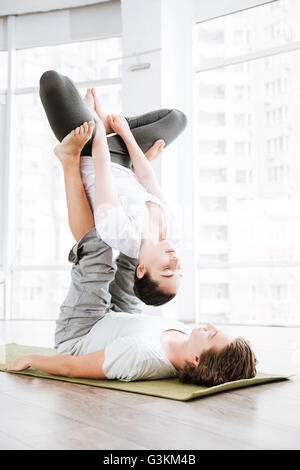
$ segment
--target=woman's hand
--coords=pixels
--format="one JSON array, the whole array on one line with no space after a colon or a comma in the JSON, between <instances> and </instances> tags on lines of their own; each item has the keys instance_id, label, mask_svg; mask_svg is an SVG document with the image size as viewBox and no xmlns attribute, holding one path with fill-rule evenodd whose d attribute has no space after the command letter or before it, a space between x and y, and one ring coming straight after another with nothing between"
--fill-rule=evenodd
<instances>
[{"instance_id":1,"label":"woman's hand","mask_svg":"<svg viewBox=\"0 0 300 470\"><path fill-rule=\"evenodd\" d=\"M7 366L6 369L6 370L11 371L22 371L27 369L30 367L31 367L30 359L30 355L21 355Z\"/></svg>"},{"instance_id":2,"label":"woman's hand","mask_svg":"<svg viewBox=\"0 0 300 470\"><path fill-rule=\"evenodd\" d=\"M131 133L129 125L127 121L124 116L112 114L107 116L107 119L110 126L112 128L114 132L121 136L122 138L131 135Z\"/></svg>"}]
</instances>

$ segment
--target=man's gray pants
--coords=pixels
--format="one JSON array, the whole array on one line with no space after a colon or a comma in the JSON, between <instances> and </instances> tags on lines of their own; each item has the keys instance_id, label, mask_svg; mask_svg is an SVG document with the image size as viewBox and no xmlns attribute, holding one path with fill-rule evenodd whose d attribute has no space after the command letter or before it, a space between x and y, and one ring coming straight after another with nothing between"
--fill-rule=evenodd
<instances>
[{"instance_id":1,"label":"man's gray pants","mask_svg":"<svg viewBox=\"0 0 300 470\"><path fill-rule=\"evenodd\" d=\"M74 246L69 254L69 261L73 263L71 274L71 284L66 298L60 308L60 314L56 323L55 342L55 348L67 341L78 339L87 334L96 323L103 318L109 310L131 313L142 313L141 302L134 294L133 290L134 276L137 260L120 253L114 262L112 249L99 238L95 228L91 228Z\"/></svg>"}]
</instances>

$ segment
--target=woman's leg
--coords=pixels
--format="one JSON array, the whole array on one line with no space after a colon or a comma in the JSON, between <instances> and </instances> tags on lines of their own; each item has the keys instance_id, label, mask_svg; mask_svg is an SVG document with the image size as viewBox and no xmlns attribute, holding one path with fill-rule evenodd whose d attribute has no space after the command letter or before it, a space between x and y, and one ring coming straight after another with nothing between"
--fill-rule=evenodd
<instances>
[{"instance_id":1,"label":"woman's leg","mask_svg":"<svg viewBox=\"0 0 300 470\"><path fill-rule=\"evenodd\" d=\"M70 131L83 123L92 120L93 116L86 106L72 80L54 71L47 71L42 76L40 80L40 95L48 120L53 131L60 142ZM153 144L157 140L162 138L165 142L166 146L172 142L184 129L186 125L186 117L180 110L174 110L162 109L127 119L134 135L139 145L143 151L147 151ZM110 150L112 161L123 165L131 168L131 164L127 149L122 139L118 135L108 136L108 143ZM94 133L83 149L80 155L91 155L91 145Z\"/></svg>"},{"instance_id":2,"label":"woman's leg","mask_svg":"<svg viewBox=\"0 0 300 470\"><path fill-rule=\"evenodd\" d=\"M131 124L143 124L136 127L131 127L132 133L143 152L146 152L158 139L163 139L166 147L177 138L186 126L187 120L185 115L180 111L175 109L169 110L160 110L151 112L134 119ZM117 135L112 135L107 138L111 156L111 160L117 162L128 161L129 155L126 147L121 137ZM131 118L127 118L128 122L130 123ZM131 167L131 163L129 160L129 167Z\"/></svg>"},{"instance_id":3,"label":"woman's leg","mask_svg":"<svg viewBox=\"0 0 300 470\"><path fill-rule=\"evenodd\" d=\"M57 139L61 142L65 136L71 132L72 130L86 122L93 120L93 116L84 103L73 81L67 77L51 70L44 73L40 80L40 97L50 125ZM91 155L91 143L92 139L89 140L82 150L81 155Z\"/></svg>"}]
</instances>

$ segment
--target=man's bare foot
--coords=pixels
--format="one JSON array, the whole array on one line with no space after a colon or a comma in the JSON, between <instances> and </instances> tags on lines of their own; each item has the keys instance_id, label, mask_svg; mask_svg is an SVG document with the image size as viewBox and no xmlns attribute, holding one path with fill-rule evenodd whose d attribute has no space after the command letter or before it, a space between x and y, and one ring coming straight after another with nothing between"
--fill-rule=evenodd
<instances>
[{"instance_id":1,"label":"man's bare foot","mask_svg":"<svg viewBox=\"0 0 300 470\"><path fill-rule=\"evenodd\" d=\"M94 115L94 101L92 93L90 88L87 88L86 94L83 100L86 105L93 115Z\"/></svg>"},{"instance_id":2,"label":"man's bare foot","mask_svg":"<svg viewBox=\"0 0 300 470\"><path fill-rule=\"evenodd\" d=\"M102 121L104 125L106 132L106 134L110 134L114 132L109 123L107 119L107 114L100 103L100 101L96 94L94 87L93 89L92 87L91 92L94 102L94 109L98 116Z\"/></svg>"},{"instance_id":3,"label":"man's bare foot","mask_svg":"<svg viewBox=\"0 0 300 470\"><path fill-rule=\"evenodd\" d=\"M67 164L74 164L75 162L79 162L81 150L91 137L93 132L94 125L94 121L84 123L80 126L73 130L63 139L61 143L54 148L54 152L57 157L61 162L63 166Z\"/></svg>"},{"instance_id":4,"label":"man's bare foot","mask_svg":"<svg viewBox=\"0 0 300 470\"><path fill-rule=\"evenodd\" d=\"M165 145L165 143L163 139L160 139L156 141L145 153L146 158L150 161L151 161L159 157L160 156Z\"/></svg>"},{"instance_id":5,"label":"man's bare foot","mask_svg":"<svg viewBox=\"0 0 300 470\"><path fill-rule=\"evenodd\" d=\"M88 88L86 92L86 94L83 100L85 104L91 113L95 121L99 119L100 118L97 113L95 109L94 98L93 96L90 88Z\"/></svg>"}]
</instances>

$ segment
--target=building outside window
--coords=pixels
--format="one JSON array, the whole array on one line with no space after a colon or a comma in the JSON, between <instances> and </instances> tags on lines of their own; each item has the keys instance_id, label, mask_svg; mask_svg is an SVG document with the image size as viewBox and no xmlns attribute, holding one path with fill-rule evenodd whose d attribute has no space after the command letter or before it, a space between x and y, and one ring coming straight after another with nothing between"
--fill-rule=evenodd
<instances>
[{"instance_id":1,"label":"building outside window","mask_svg":"<svg viewBox=\"0 0 300 470\"><path fill-rule=\"evenodd\" d=\"M300 3L292 0L280 0L275 2L197 24L195 37L197 54L195 81L198 97L193 104L200 112L195 112L195 164L199 169L195 214L198 230L198 272L200 283L198 291L200 321L240 323L279 324L299 324L300 296L300 172L298 123L300 119L300 53L297 42L300 35L297 19L300 14ZM218 34L218 46L206 48L208 38ZM212 120L206 119L206 113L223 116L217 127ZM214 90L223 89L223 96L205 95L207 87ZM221 210L212 209L217 201L226 201ZM288 43L290 51L281 51ZM226 179L217 177L226 173Z\"/></svg>"}]
</instances>

